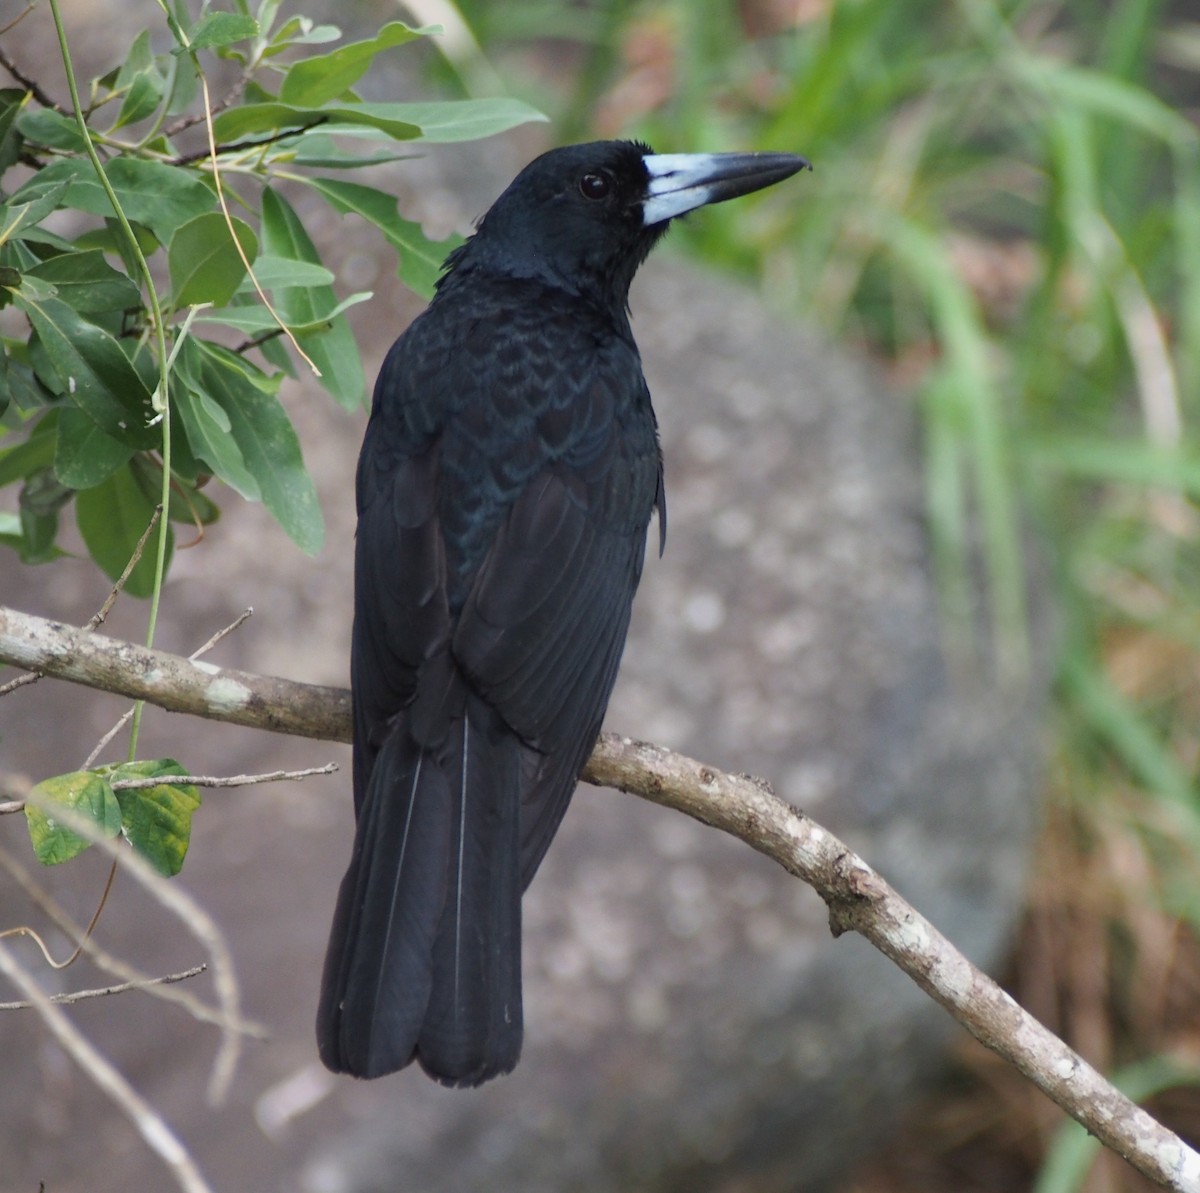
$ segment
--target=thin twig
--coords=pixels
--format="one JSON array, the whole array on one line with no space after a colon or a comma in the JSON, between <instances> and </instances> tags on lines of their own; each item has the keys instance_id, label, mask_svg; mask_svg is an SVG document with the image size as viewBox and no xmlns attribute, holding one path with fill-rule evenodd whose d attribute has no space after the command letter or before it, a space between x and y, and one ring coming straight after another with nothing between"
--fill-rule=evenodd
<instances>
[{"instance_id":1,"label":"thin twig","mask_svg":"<svg viewBox=\"0 0 1200 1193\"><path fill-rule=\"evenodd\" d=\"M117 870L117 863L115 858L110 866L108 875L96 909L82 934L76 934L73 938L76 942L74 949L64 961L56 961L42 936L34 929L26 925L21 925L0 931L0 938L24 936L32 940L38 947L47 965L51 968L57 970L65 969L74 963L87 947L111 891Z\"/></svg>"},{"instance_id":2,"label":"thin twig","mask_svg":"<svg viewBox=\"0 0 1200 1193\"><path fill-rule=\"evenodd\" d=\"M41 678L41 672L31 672L20 675L0 686L0 697L7 695L21 687L35 683Z\"/></svg>"},{"instance_id":3,"label":"thin twig","mask_svg":"<svg viewBox=\"0 0 1200 1193\"><path fill-rule=\"evenodd\" d=\"M27 0L26 8L6 24L0 27L0 36L7 34L32 12L36 5L36 0Z\"/></svg>"},{"instance_id":4,"label":"thin twig","mask_svg":"<svg viewBox=\"0 0 1200 1193\"><path fill-rule=\"evenodd\" d=\"M224 1100L242 1048L242 1034L229 1025L240 1018L240 992L231 954L221 930L203 906L179 885L166 880L135 852L122 845L119 839L104 838L93 822L60 805L55 805L55 819L90 840L93 845L121 860L123 870L137 881L161 904L174 914L204 946L212 960L214 986L222 1008L221 1039L210 1078L208 1096L211 1104L218 1105Z\"/></svg>"},{"instance_id":5,"label":"thin twig","mask_svg":"<svg viewBox=\"0 0 1200 1193\"><path fill-rule=\"evenodd\" d=\"M180 1006L196 1020L256 1038L265 1038L268 1034L265 1026L253 1020L229 1018L221 1009L210 1005L182 987L160 986L149 990L157 997ZM32 876L30 872L6 850L0 848L0 865L14 880L29 899L70 939L79 939L84 931ZM85 950L93 964L112 976L129 983L146 984L153 976L139 970L108 952L93 938L86 943Z\"/></svg>"},{"instance_id":6,"label":"thin twig","mask_svg":"<svg viewBox=\"0 0 1200 1193\"><path fill-rule=\"evenodd\" d=\"M322 124L327 123L327 117L320 117L270 135L262 138L253 138L238 142L223 144L215 144L215 150L218 154L225 155L260 149L287 139L297 137ZM209 161L212 156L212 150L206 149L181 154L170 160L169 164L176 166L190 165L202 161ZM219 109L214 106L211 110L215 114ZM204 117L197 117L194 122L198 123Z\"/></svg>"},{"instance_id":7,"label":"thin twig","mask_svg":"<svg viewBox=\"0 0 1200 1193\"><path fill-rule=\"evenodd\" d=\"M110 785L113 790L139 789L167 785L177 786L188 785L210 788L228 788L280 781L297 781L311 776L332 774L339 770L337 763L331 762L322 766L290 771L283 770L260 774L246 774L234 776L180 776L165 774L161 776L112 780Z\"/></svg>"},{"instance_id":8,"label":"thin twig","mask_svg":"<svg viewBox=\"0 0 1200 1193\"><path fill-rule=\"evenodd\" d=\"M230 788L281 781L300 781L308 777L333 774L340 769L336 762L330 762L321 766L294 770L280 770L257 774L245 774L230 776L209 776L165 774L155 777L128 778L111 780L109 785L113 791L151 788L165 785L178 786L187 785L208 788ZM27 804L25 800L18 800L0 804L0 815L22 812ZM89 762L80 769L88 769Z\"/></svg>"},{"instance_id":9,"label":"thin twig","mask_svg":"<svg viewBox=\"0 0 1200 1193\"><path fill-rule=\"evenodd\" d=\"M168 985L183 981L204 973L207 969L206 964L200 964L176 973L159 976L140 981L131 981L105 987L53 995L49 995L49 1001L57 1005L70 1005L90 999L109 996L134 990L144 990L157 985ZM0 1003L0 1011L31 1009L36 1005L31 1001L22 1000Z\"/></svg>"},{"instance_id":10,"label":"thin twig","mask_svg":"<svg viewBox=\"0 0 1200 1193\"><path fill-rule=\"evenodd\" d=\"M163 508L161 504L155 507L148 524L137 542L125 567L99 610L89 621L86 628L94 631L104 622L126 584L132 572L141 560L148 542L163 513Z\"/></svg>"},{"instance_id":11,"label":"thin twig","mask_svg":"<svg viewBox=\"0 0 1200 1193\"><path fill-rule=\"evenodd\" d=\"M0 816L19 813L24 810L28 793L32 788L33 784L30 778L22 774L9 774L0 777L0 785L4 790L4 794L12 798L0 803Z\"/></svg>"},{"instance_id":12,"label":"thin twig","mask_svg":"<svg viewBox=\"0 0 1200 1193\"><path fill-rule=\"evenodd\" d=\"M242 74L225 96L211 105L208 110L208 115L215 115L225 110L238 100L244 92L251 76L248 71ZM183 116L162 130L165 137L172 138L185 130L206 121L206 113L198 113L190 115ZM207 157L208 151L206 150L198 156Z\"/></svg>"},{"instance_id":13,"label":"thin twig","mask_svg":"<svg viewBox=\"0 0 1200 1193\"><path fill-rule=\"evenodd\" d=\"M89 769L104 749L125 726L135 714L136 705L125 711L118 720L101 738L80 767L84 770ZM247 608L231 623L215 633L211 638L188 657L195 660L211 649L225 637L243 624L253 613L253 608Z\"/></svg>"},{"instance_id":14,"label":"thin twig","mask_svg":"<svg viewBox=\"0 0 1200 1193\"><path fill-rule=\"evenodd\" d=\"M26 75L0 47L0 65L44 107L57 112L62 112L62 107L49 96L34 79ZM35 7L31 2L23 12L0 29L0 38L6 34Z\"/></svg>"},{"instance_id":15,"label":"thin twig","mask_svg":"<svg viewBox=\"0 0 1200 1193\"><path fill-rule=\"evenodd\" d=\"M208 1095L210 1103L216 1105L224 1100L241 1050L241 1033L235 1025L240 1021L240 993L230 951L222 933L207 911L179 885L166 880L136 853L121 844L121 840L104 837L93 821L62 805L55 805L54 815L57 821L87 839L96 847L121 861L125 872L142 885L152 897L178 918L203 945L212 961L214 985L221 1011L216 1023L222 1035L210 1078Z\"/></svg>"},{"instance_id":16,"label":"thin twig","mask_svg":"<svg viewBox=\"0 0 1200 1193\"><path fill-rule=\"evenodd\" d=\"M209 162L212 172L215 193L235 248L261 304L266 308L298 355L304 360L315 377L320 378L322 373L315 362L303 348L295 335L277 312L260 283L253 266L236 232L229 209L220 172L219 156L212 117L212 107L207 80L203 72L198 70L208 140Z\"/></svg>"},{"instance_id":17,"label":"thin twig","mask_svg":"<svg viewBox=\"0 0 1200 1193\"><path fill-rule=\"evenodd\" d=\"M98 1087L106 1093L129 1118L150 1148L166 1165L180 1189L187 1193L212 1193L212 1189L200 1172L193 1158L170 1126L107 1059L101 1055L86 1037L40 989L33 977L18 962L7 946L0 942L0 970L31 1003L57 1041Z\"/></svg>"},{"instance_id":18,"label":"thin twig","mask_svg":"<svg viewBox=\"0 0 1200 1193\"><path fill-rule=\"evenodd\" d=\"M253 607L247 607L229 624L212 635L207 641L188 656L193 661L201 657L212 649L227 636L235 631L253 615Z\"/></svg>"},{"instance_id":19,"label":"thin twig","mask_svg":"<svg viewBox=\"0 0 1200 1193\"><path fill-rule=\"evenodd\" d=\"M81 770L89 769L106 747L129 722L134 715L137 706L131 706L123 713L113 726L101 737L80 767Z\"/></svg>"}]
</instances>

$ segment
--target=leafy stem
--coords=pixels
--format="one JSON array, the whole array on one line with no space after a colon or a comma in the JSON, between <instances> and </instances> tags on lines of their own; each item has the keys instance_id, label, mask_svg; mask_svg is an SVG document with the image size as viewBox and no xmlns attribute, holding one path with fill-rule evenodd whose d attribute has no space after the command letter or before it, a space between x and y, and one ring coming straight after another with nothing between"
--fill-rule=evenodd
<instances>
[{"instance_id":1,"label":"leafy stem","mask_svg":"<svg viewBox=\"0 0 1200 1193\"><path fill-rule=\"evenodd\" d=\"M150 269L137 237L105 172L85 118L58 0L49 0L70 96L73 114L88 157L113 210L127 247L138 268L150 306L159 367L159 381L153 396L153 406L159 418L162 435L163 474L161 500L164 511L170 506L171 449L168 353L162 308ZM169 520L164 516L159 525L156 543L155 570L145 641L148 648L153 645L164 577L168 542ZM130 730L129 759L135 759L143 705L140 701L136 707Z\"/></svg>"}]
</instances>

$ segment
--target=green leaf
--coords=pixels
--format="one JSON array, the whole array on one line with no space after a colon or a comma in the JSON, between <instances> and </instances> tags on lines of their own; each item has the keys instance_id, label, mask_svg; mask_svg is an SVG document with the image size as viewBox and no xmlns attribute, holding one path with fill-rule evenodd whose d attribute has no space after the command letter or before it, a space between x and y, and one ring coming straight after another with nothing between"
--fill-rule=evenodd
<instances>
[{"instance_id":1,"label":"green leaf","mask_svg":"<svg viewBox=\"0 0 1200 1193\"><path fill-rule=\"evenodd\" d=\"M105 167L105 173L127 217L149 229L160 243L168 244L176 228L217 205L214 192L191 171L157 162L125 156L113 159ZM114 215L112 204L87 160L66 159L46 167L34 178L44 185L66 180L69 184L60 204L107 218ZM21 199L30 184L26 184L12 198Z\"/></svg>"},{"instance_id":2,"label":"green leaf","mask_svg":"<svg viewBox=\"0 0 1200 1193\"><path fill-rule=\"evenodd\" d=\"M320 382L344 408L353 410L366 402L366 387L361 358L348 322L341 316L333 316L323 331L299 334L296 338L321 372ZM276 255L320 265L319 255L294 210L276 191L267 188L262 196L262 228L265 251ZM325 318L337 305L336 295L330 286L283 287L277 291L278 311L287 324L305 325Z\"/></svg>"},{"instance_id":3,"label":"green leaf","mask_svg":"<svg viewBox=\"0 0 1200 1193\"><path fill-rule=\"evenodd\" d=\"M19 551L23 544L23 536L21 529L19 515L11 512L0 511L0 545Z\"/></svg>"},{"instance_id":4,"label":"green leaf","mask_svg":"<svg viewBox=\"0 0 1200 1193\"><path fill-rule=\"evenodd\" d=\"M195 785L170 783L171 776L184 776L189 772L176 761L168 758L157 760L143 760L101 768L110 784L127 779L164 778L164 783L150 787L120 788L114 793L120 809L121 832L134 848L163 876L172 877L181 870L189 845L192 817L202 802Z\"/></svg>"},{"instance_id":5,"label":"green leaf","mask_svg":"<svg viewBox=\"0 0 1200 1193\"><path fill-rule=\"evenodd\" d=\"M272 36L269 46L264 50L264 57L270 57L298 45L323 44L341 39L342 29L332 25L315 25L311 18L300 16L291 18Z\"/></svg>"},{"instance_id":6,"label":"green leaf","mask_svg":"<svg viewBox=\"0 0 1200 1193\"><path fill-rule=\"evenodd\" d=\"M230 421L232 437L261 492L263 503L296 544L309 554L316 554L323 542L323 521L315 487L304 466L298 438L285 412L272 391L273 383L235 353L206 341L191 341L201 348L201 381L206 392L221 406Z\"/></svg>"},{"instance_id":7,"label":"green leaf","mask_svg":"<svg viewBox=\"0 0 1200 1193\"><path fill-rule=\"evenodd\" d=\"M365 105L333 108L311 108L272 101L248 102L220 113L214 119L213 126L218 145L238 142L257 133L276 134L287 131L300 131L321 124L363 126L373 128L397 140L411 140L420 136L421 130L411 123L365 111Z\"/></svg>"},{"instance_id":8,"label":"green leaf","mask_svg":"<svg viewBox=\"0 0 1200 1193\"><path fill-rule=\"evenodd\" d=\"M291 146L284 160L301 167L314 168L355 169L409 159L413 156L412 152L390 152L382 150L375 153L366 154L343 147L341 142L347 135L341 133L341 141L318 131L310 131Z\"/></svg>"},{"instance_id":9,"label":"green leaf","mask_svg":"<svg viewBox=\"0 0 1200 1193\"><path fill-rule=\"evenodd\" d=\"M363 103L324 107L309 107L272 101L245 104L218 114L213 123L218 142L238 141L254 133L277 133L284 130L308 128L318 124L353 125L375 129L397 140L423 139L430 142L443 143L477 139L497 134L531 121L543 121L547 118L530 106L514 98L407 103Z\"/></svg>"},{"instance_id":10,"label":"green leaf","mask_svg":"<svg viewBox=\"0 0 1200 1193\"><path fill-rule=\"evenodd\" d=\"M328 178L308 179L309 184L326 198L335 209L342 213L355 213L371 222L379 229L398 252L400 261L399 275L406 285L426 298L430 297L446 256L454 248L463 242L460 236L438 243L432 242L426 237L417 223L404 219L398 214L396 197L372 187Z\"/></svg>"},{"instance_id":11,"label":"green leaf","mask_svg":"<svg viewBox=\"0 0 1200 1193\"><path fill-rule=\"evenodd\" d=\"M257 302L206 311L197 317L198 322L216 323L238 329L248 335L253 336L278 329L278 323L266 307ZM353 306L369 300L373 297L373 292L357 292L340 301L336 306L311 324L295 324L290 328L295 332L319 331L327 325L328 321Z\"/></svg>"},{"instance_id":12,"label":"green leaf","mask_svg":"<svg viewBox=\"0 0 1200 1193\"><path fill-rule=\"evenodd\" d=\"M318 262L311 262L265 252L254 264L254 275L262 289L272 290L284 287L329 287L335 277L334 273ZM243 292L255 293L253 284L248 279L240 286Z\"/></svg>"},{"instance_id":13,"label":"green leaf","mask_svg":"<svg viewBox=\"0 0 1200 1193\"><path fill-rule=\"evenodd\" d=\"M210 396L201 380L202 357L196 341L189 339L179 357L172 381L173 408L182 423L192 453L220 479L247 500L261 500L262 495L258 483L248 470L240 449L232 434L232 422L221 405Z\"/></svg>"},{"instance_id":14,"label":"green leaf","mask_svg":"<svg viewBox=\"0 0 1200 1193\"><path fill-rule=\"evenodd\" d=\"M131 157L118 157L106 165L105 172L118 197L127 218L143 224L151 230L160 243L167 244L177 227L198 215L212 209L216 201L214 192L195 175L181 168ZM105 195L104 205L90 208L105 216L112 214ZM75 186L68 193L69 200L82 207ZM103 193L95 182L96 189Z\"/></svg>"},{"instance_id":15,"label":"green leaf","mask_svg":"<svg viewBox=\"0 0 1200 1193\"><path fill-rule=\"evenodd\" d=\"M91 556L113 581L121 575L132 556L137 543L149 524L158 500L149 494L135 475L132 460L97 486L77 493L75 502L77 526ZM147 598L153 591L155 567L155 548L151 541L127 580L125 591L134 596ZM174 537L168 530L168 565Z\"/></svg>"},{"instance_id":16,"label":"green leaf","mask_svg":"<svg viewBox=\"0 0 1200 1193\"><path fill-rule=\"evenodd\" d=\"M80 154L86 152L86 144L74 118L46 108L25 109L16 121L16 128L26 140L38 145Z\"/></svg>"},{"instance_id":17,"label":"green leaf","mask_svg":"<svg viewBox=\"0 0 1200 1193\"><path fill-rule=\"evenodd\" d=\"M231 235L223 213L208 212L191 220L179 228L171 238L168 249L168 266L173 288L172 301L175 308L209 302L220 307L230 300L246 274L245 258L253 262L258 250L257 238L252 228L240 219L231 218L238 244Z\"/></svg>"},{"instance_id":18,"label":"green leaf","mask_svg":"<svg viewBox=\"0 0 1200 1193\"><path fill-rule=\"evenodd\" d=\"M23 88L1 88L0 93L0 175L4 172L20 158L22 139L16 130L16 120L30 99L30 94Z\"/></svg>"},{"instance_id":19,"label":"green leaf","mask_svg":"<svg viewBox=\"0 0 1200 1193\"><path fill-rule=\"evenodd\" d=\"M236 305L207 310L196 316L196 322L218 324L236 329L248 336L256 336L269 332L276 332L279 325L268 309L260 303L250 302L243 305Z\"/></svg>"},{"instance_id":20,"label":"green leaf","mask_svg":"<svg viewBox=\"0 0 1200 1193\"><path fill-rule=\"evenodd\" d=\"M499 134L526 123L545 122L548 118L536 109L520 100L506 98L361 105L380 118L406 121L419 126L422 141L436 143L450 143L480 139Z\"/></svg>"},{"instance_id":21,"label":"green leaf","mask_svg":"<svg viewBox=\"0 0 1200 1193\"><path fill-rule=\"evenodd\" d=\"M116 90L125 94L113 130L149 117L155 112L165 95L166 81L156 63L151 49L149 30L143 30L137 37L117 76Z\"/></svg>"},{"instance_id":22,"label":"green leaf","mask_svg":"<svg viewBox=\"0 0 1200 1193\"><path fill-rule=\"evenodd\" d=\"M318 106L341 95L350 88L366 73L376 54L386 49L404 44L429 33L428 29L413 29L398 20L383 26L375 38L346 45L323 55L302 58L290 68L279 90L279 100L289 104Z\"/></svg>"},{"instance_id":23,"label":"green leaf","mask_svg":"<svg viewBox=\"0 0 1200 1193\"><path fill-rule=\"evenodd\" d=\"M141 305L140 290L131 279L108 264L104 253L97 248L82 251L58 254L26 270L26 277L34 277L53 285L56 296L80 313L95 313L135 309Z\"/></svg>"},{"instance_id":24,"label":"green leaf","mask_svg":"<svg viewBox=\"0 0 1200 1193\"><path fill-rule=\"evenodd\" d=\"M20 550L22 562L32 564L47 562L59 554L54 542L57 536L60 510L71 498L71 490L60 483L50 467L33 472L27 476L19 497L19 514L22 537Z\"/></svg>"},{"instance_id":25,"label":"green leaf","mask_svg":"<svg viewBox=\"0 0 1200 1193\"><path fill-rule=\"evenodd\" d=\"M25 808L28 829L36 857L44 865L59 864L75 857L91 844L90 840L63 824L56 812L61 808L91 822L99 835L112 838L121 830L121 810L114 792L106 779L93 771L79 771L48 778L36 784L31 790Z\"/></svg>"},{"instance_id":26,"label":"green leaf","mask_svg":"<svg viewBox=\"0 0 1200 1193\"><path fill-rule=\"evenodd\" d=\"M220 508L195 485L187 480L178 469L173 467L173 477L167 516L173 522L189 526L194 530L198 525L207 526L219 520L221 513Z\"/></svg>"},{"instance_id":27,"label":"green leaf","mask_svg":"<svg viewBox=\"0 0 1200 1193\"><path fill-rule=\"evenodd\" d=\"M58 207L68 189L69 181L65 179L46 179L44 170L12 196L7 205L0 207L0 245L19 234L23 234L32 228Z\"/></svg>"},{"instance_id":28,"label":"green leaf","mask_svg":"<svg viewBox=\"0 0 1200 1193\"><path fill-rule=\"evenodd\" d=\"M208 13L197 22L188 35L190 45L178 47L174 52L178 54L193 50L221 48L257 37L259 28L257 21L248 15L222 11Z\"/></svg>"},{"instance_id":29,"label":"green leaf","mask_svg":"<svg viewBox=\"0 0 1200 1193\"><path fill-rule=\"evenodd\" d=\"M194 69L177 69L168 73L170 89L166 105L166 112L168 116L190 115L199 93L198 72Z\"/></svg>"},{"instance_id":30,"label":"green leaf","mask_svg":"<svg viewBox=\"0 0 1200 1193\"><path fill-rule=\"evenodd\" d=\"M58 392L65 394L109 435L139 447L153 446L159 437L151 424L154 414L148 389L114 337L78 315L72 308L56 297L35 302L26 296L23 289L15 295L17 305L26 312L40 340L51 376L48 380L56 382Z\"/></svg>"},{"instance_id":31,"label":"green leaf","mask_svg":"<svg viewBox=\"0 0 1200 1193\"><path fill-rule=\"evenodd\" d=\"M50 468L53 462L56 446L57 422L61 411L54 410L48 412L38 421L24 441L5 447L0 439L0 488L28 476L37 471Z\"/></svg>"},{"instance_id":32,"label":"green leaf","mask_svg":"<svg viewBox=\"0 0 1200 1193\"><path fill-rule=\"evenodd\" d=\"M99 428L94 421L81 411L74 408L63 408L59 413L57 442L54 459L54 473L64 485L74 489L89 489L99 484L129 460L135 450L132 445L112 438Z\"/></svg>"},{"instance_id":33,"label":"green leaf","mask_svg":"<svg viewBox=\"0 0 1200 1193\"><path fill-rule=\"evenodd\" d=\"M1121 482L1158 488L1178 488L1194 499L1200 495L1200 449L1194 444L1185 443L1163 446L1142 440L1114 435L1109 438L1062 434L1051 440L1030 440L1025 447L1025 462L1096 480Z\"/></svg>"},{"instance_id":34,"label":"green leaf","mask_svg":"<svg viewBox=\"0 0 1200 1193\"><path fill-rule=\"evenodd\" d=\"M123 92L137 75L155 65L149 30L143 29L135 38L116 74L114 88L119 92Z\"/></svg>"}]
</instances>

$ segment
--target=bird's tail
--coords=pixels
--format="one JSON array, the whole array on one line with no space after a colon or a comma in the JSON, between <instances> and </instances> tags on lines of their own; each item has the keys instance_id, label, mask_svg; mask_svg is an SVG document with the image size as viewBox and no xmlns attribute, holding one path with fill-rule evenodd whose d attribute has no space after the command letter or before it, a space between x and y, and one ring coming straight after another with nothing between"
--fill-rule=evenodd
<instances>
[{"instance_id":1,"label":"bird's tail","mask_svg":"<svg viewBox=\"0 0 1200 1193\"><path fill-rule=\"evenodd\" d=\"M330 1069L373 1078L417 1061L435 1079L453 1086L475 1085L514 1068L519 1057L522 1037L520 919L520 793L522 744L487 706L471 698L435 747L417 745L404 722L398 723L378 754L360 808L352 859L339 893L323 977L317 1027L320 1056Z\"/></svg>"}]
</instances>

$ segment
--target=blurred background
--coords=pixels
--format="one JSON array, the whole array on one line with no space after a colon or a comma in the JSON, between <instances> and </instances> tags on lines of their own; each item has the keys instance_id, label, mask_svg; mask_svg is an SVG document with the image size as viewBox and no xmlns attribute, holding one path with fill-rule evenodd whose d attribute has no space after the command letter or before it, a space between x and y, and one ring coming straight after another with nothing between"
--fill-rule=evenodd
<instances>
[{"instance_id":1,"label":"blurred background","mask_svg":"<svg viewBox=\"0 0 1200 1193\"><path fill-rule=\"evenodd\" d=\"M394 16L446 29L362 85L371 98L519 96L548 114L550 124L397 165L386 183L434 235L464 230L524 162L550 143L635 135L662 151L783 149L805 153L816 171L750 202L717 206L672 232L673 256L634 296L635 324L662 419L673 524L665 564L649 566L632 655L608 725L765 776L852 841L1049 1027L1185 1137L1200 1138L1200 806L1195 779L1200 745L1200 447L1194 430L1200 373L1200 13L1186 0L716 0L313 4L303 9L360 37ZM201 1105L211 1037L166 1011L161 1037L117 999L77 1018L179 1127L218 1189L334 1190L467 1188L833 1190L855 1193L1123 1193L1148 1188L1121 1161L1101 1153L1025 1081L914 1001L851 942L829 943L819 904L731 844L710 860L701 830L589 797L530 895L530 1054L510 1081L463 1102L404 1077L370 1086L331 1082L313 1067L309 1030L325 930L350 837L342 779L235 797L209 796L183 879L232 935L250 1014L269 1023L272 1041L252 1045L229 1108ZM256 507L229 506L204 557L180 553L166 591L162 647L188 652L247 603L261 612L215 660L323 683L344 683L353 457L362 426L303 383L288 397L331 529L317 564L298 555ZM0 1020L7 1075L0 1188L66 1190L167 1186L133 1132L31 1024ZM40 684L0 710L0 771L48 775L96 738L121 704ZM377 291L355 324L368 374L420 302L401 290L366 226L302 211L344 287ZM11 557L0 564L0 599L39 614L84 620L108 589L82 559L23 569ZM196 770L260 770L340 759L342 750L184 726ZM107 922L119 946L158 971L193 959L174 927L119 884ZM155 6L65 4L83 72L100 73ZM48 19L38 11L5 36L5 50L62 93ZM759 511L795 481L781 566L741 552ZM746 684L784 724L710 696L703 675L742 683L735 657L756 660ZM85 858L55 892L85 920L104 870ZM631 979L668 941L699 968L644 989ZM180 727L159 714L144 752L180 753ZM664 1024L683 1019L713 1032L693 1057ZM114 634L140 638L145 610L127 600L111 621ZM713 925L695 910L730 895L742 920ZM604 985L634 992L617 1012L587 1000ZM845 1067L813 1040L860 1039ZM13 886L0 886L6 921L26 916ZM888 1009L858 1007L878 982ZM938 788L922 813L901 798ZM811 638L840 646L830 665ZM757 1010L724 1023L739 998ZM771 397L738 389L751 374Z\"/></svg>"}]
</instances>

